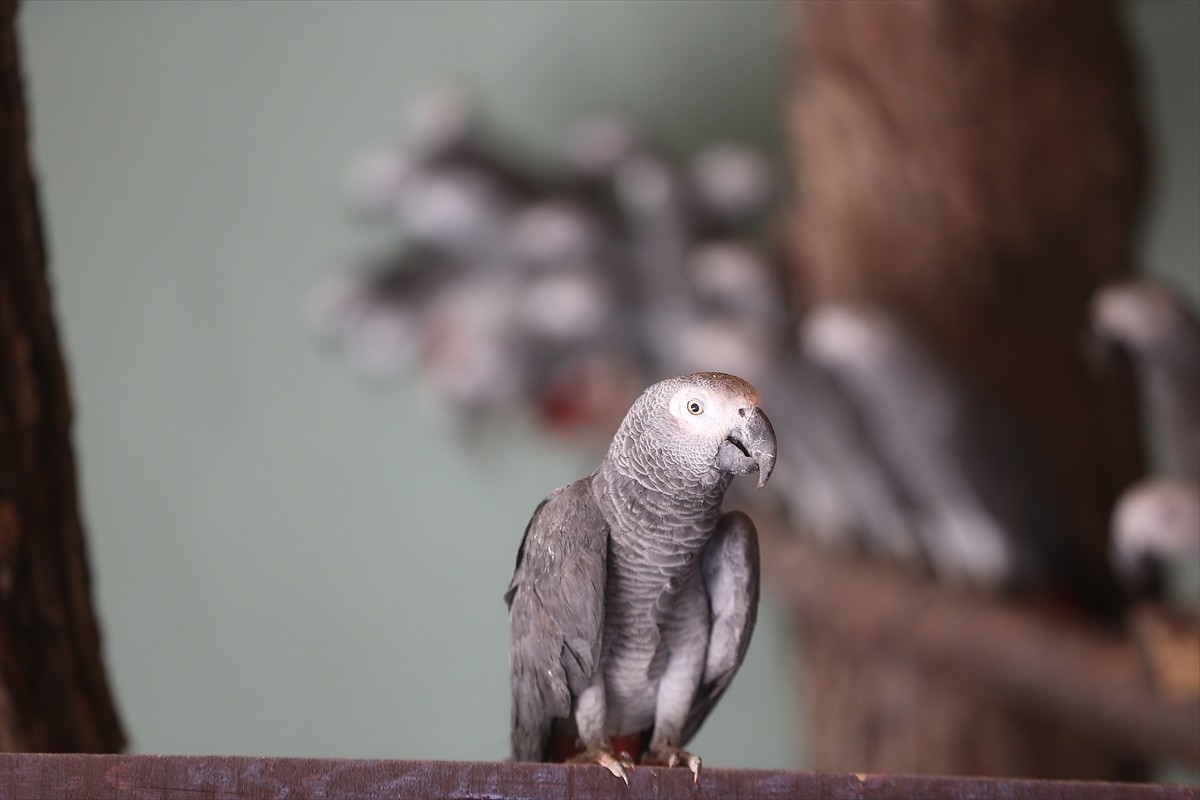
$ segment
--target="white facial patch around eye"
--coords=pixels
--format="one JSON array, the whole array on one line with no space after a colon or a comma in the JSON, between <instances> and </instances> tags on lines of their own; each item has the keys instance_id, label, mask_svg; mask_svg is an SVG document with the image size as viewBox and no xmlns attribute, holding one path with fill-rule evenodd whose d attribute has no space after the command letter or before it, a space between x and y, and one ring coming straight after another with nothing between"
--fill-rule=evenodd
<instances>
[{"instance_id":1,"label":"white facial patch around eye","mask_svg":"<svg viewBox=\"0 0 1200 800\"><path fill-rule=\"evenodd\" d=\"M694 423L711 414L712 400L705 391L694 388L688 388L680 391L673 396L669 405L670 411L673 417L682 423Z\"/></svg>"},{"instance_id":2,"label":"white facial patch around eye","mask_svg":"<svg viewBox=\"0 0 1200 800\"><path fill-rule=\"evenodd\" d=\"M674 419L680 426L697 432L719 426L728 406L728 401L719 396L714 396L704 389L691 387L680 391L670 400L669 409ZM700 406L698 413L691 407L694 402Z\"/></svg>"}]
</instances>

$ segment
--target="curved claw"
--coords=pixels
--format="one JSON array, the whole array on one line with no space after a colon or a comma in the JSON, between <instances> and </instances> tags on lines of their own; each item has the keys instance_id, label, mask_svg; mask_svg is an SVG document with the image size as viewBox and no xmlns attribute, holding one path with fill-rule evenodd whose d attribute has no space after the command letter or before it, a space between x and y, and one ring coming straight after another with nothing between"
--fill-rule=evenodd
<instances>
[{"instance_id":1,"label":"curved claw","mask_svg":"<svg viewBox=\"0 0 1200 800\"><path fill-rule=\"evenodd\" d=\"M634 770L634 765L629 755L623 752L615 755L607 749L591 748L569 759L565 763L578 764L592 764L602 766L609 770L614 776L621 779L628 785L629 781L627 771Z\"/></svg>"},{"instance_id":2,"label":"curved claw","mask_svg":"<svg viewBox=\"0 0 1200 800\"><path fill-rule=\"evenodd\" d=\"M642 758L642 764L652 766L664 766L669 768L678 767L686 767L693 773L693 784L697 785L702 761L698 756L678 748L670 747L662 747L646 752Z\"/></svg>"}]
</instances>

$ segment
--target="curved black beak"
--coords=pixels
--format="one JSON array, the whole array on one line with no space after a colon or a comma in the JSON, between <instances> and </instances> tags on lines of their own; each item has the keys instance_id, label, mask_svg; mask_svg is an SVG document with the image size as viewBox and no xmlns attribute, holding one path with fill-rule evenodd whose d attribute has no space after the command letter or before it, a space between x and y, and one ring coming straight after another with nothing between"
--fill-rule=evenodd
<instances>
[{"instance_id":1,"label":"curved black beak","mask_svg":"<svg viewBox=\"0 0 1200 800\"><path fill-rule=\"evenodd\" d=\"M758 488L762 488L770 477L775 465L777 444L773 426L763 411L756 406L739 410L739 419L730 432L727 442L735 446L741 457L738 464L729 464L729 471L739 475L755 471L759 473Z\"/></svg>"}]
</instances>

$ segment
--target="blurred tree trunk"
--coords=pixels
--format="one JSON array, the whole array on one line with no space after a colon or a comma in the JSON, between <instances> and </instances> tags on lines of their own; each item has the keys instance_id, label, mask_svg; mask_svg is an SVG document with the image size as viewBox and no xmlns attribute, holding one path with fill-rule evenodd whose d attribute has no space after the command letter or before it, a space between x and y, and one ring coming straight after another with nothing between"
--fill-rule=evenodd
<instances>
[{"instance_id":1,"label":"blurred tree trunk","mask_svg":"<svg viewBox=\"0 0 1200 800\"><path fill-rule=\"evenodd\" d=\"M1145 150L1131 52L1116 9L1111 3L1056 3L1027 0L930 2L817 2L793 4L793 51L787 113L797 195L788 219L793 281L802 304L843 301L876 302L901 314L961 370L1017 410L1038 436L1069 501L1069 511L1092 569L1106 573L1107 516L1119 490L1142 471L1133 386L1127 381L1101 381L1089 372L1081 345L1088 299L1097 286L1130 273L1145 175ZM1138 772L1085 734L1031 711L1007 709L978 686L955 685L910 665L878 662L845 653L814 624L801 631L818 769L858 771L907 771L1057 777L1126 778Z\"/></svg>"},{"instance_id":2,"label":"blurred tree trunk","mask_svg":"<svg viewBox=\"0 0 1200 800\"><path fill-rule=\"evenodd\" d=\"M75 470L70 434L72 419L68 383L53 316L27 136L27 123L15 27L16 2L0 0L0 347L0 751L61 751L114 752L125 744L101 657L100 636L90 600L90 582L78 505Z\"/></svg>"}]
</instances>

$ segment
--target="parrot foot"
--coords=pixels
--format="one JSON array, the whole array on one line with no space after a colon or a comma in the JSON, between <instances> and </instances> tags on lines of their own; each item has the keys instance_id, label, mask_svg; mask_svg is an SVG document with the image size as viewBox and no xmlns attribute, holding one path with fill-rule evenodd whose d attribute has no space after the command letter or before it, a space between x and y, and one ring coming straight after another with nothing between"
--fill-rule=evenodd
<instances>
[{"instance_id":1,"label":"parrot foot","mask_svg":"<svg viewBox=\"0 0 1200 800\"><path fill-rule=\"evenodd\" d=\"M697 784L702 761L695 755L678 748L667 746L650 749L642 756L641 764L651 766L686 767L693 773L693 784Z\"/></svg>"},{"instance_id":2,"label":"parrot foot","mask_svg":"<svg viewBox=\"0 0 1200 800\"><path fill-rule=\"evenodd\" d=\"M615 776L621 779L628 785L629 781L626 770L631 771L635 768L633 762L627 753L615 754L606 748L590 748L569 759L565 763L574 764L593 764L605 767Z\"/></svg>"}]
</instances>

